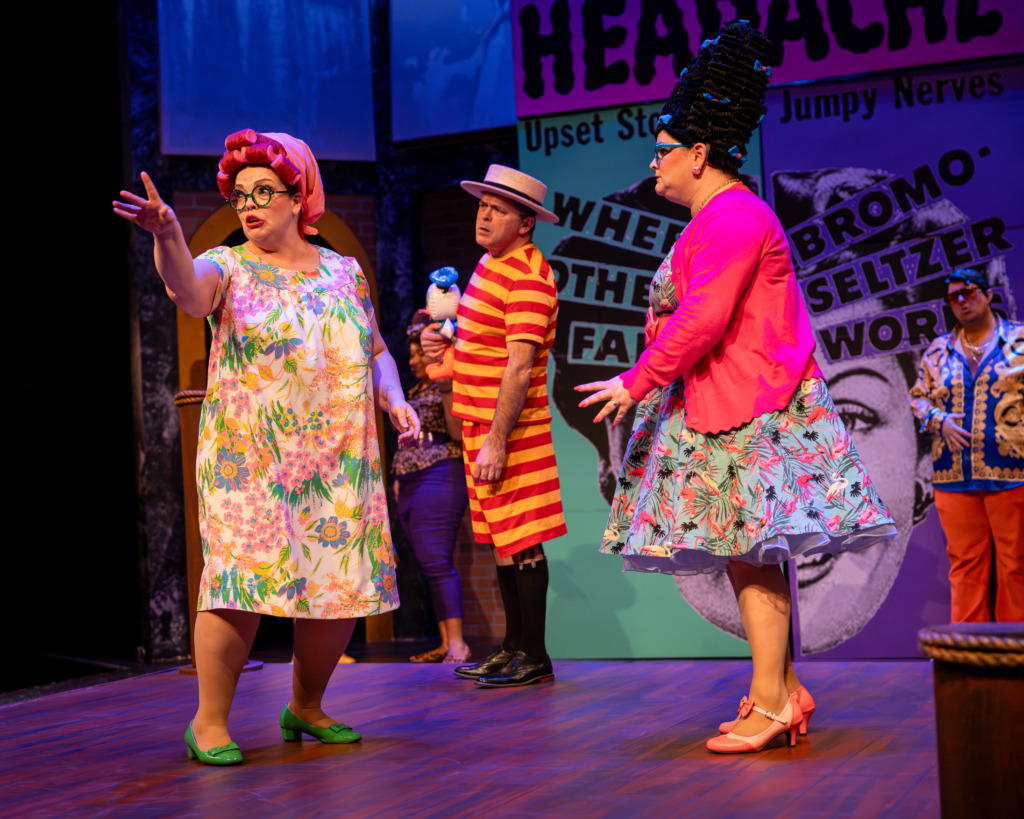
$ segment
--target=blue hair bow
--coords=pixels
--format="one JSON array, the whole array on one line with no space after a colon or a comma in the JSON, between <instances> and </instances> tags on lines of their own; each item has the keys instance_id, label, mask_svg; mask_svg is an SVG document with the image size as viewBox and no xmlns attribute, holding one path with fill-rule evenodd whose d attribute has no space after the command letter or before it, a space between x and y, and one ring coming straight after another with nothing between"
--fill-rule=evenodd
<instances>
[{"instance_id":1,"label":"blue hair bow","mask_svg":"<svg viewBox=\"0 0 1024 819\"><path fill-rule=\"evenodd\" d=\"M708 92L703 92L702 96L707 100L721 104L730 104L730 100L727 96L720 99L715 97Z\"/></svg>"}]
</instances>

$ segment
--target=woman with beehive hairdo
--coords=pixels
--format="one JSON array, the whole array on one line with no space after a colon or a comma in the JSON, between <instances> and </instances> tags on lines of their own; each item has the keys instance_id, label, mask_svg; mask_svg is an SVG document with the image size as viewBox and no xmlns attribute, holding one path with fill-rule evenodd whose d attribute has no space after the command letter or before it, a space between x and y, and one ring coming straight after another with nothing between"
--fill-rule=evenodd
<instances>
[{"instance_id":1,"label":"woman with beehive hairdo","mask_svg":"<svg viewBox=\"0 0 1024 819\"><path fill-rule=\"evenodd\" d=\"M726 571L735 593L753 660L752 680L735 719L722 724L706 747L719 753L758 752L779 734L804 734L816 704L797 678L788 649L791 606L789 586L779 564L796 557L863 549L895 536L896 530L837 413L813 355L814 339L781 224L770 208L739 181L736 173L746 159L748 142L762 118L773 50L765 36L742 20L726 25L683 72L660 117L653 161L657 194L690 209L692 218L652 281L644 351L635 367L610 380L577 386L590 394L580 406L604 402L595 422L611 416L616 424L640 401L601 550L624 557L625 569L681 575Z\"/></svg>"},{"instance_id":2,"label":"woman with beehive hairdo","mask_svg":"<svg viewBox=\"0 0 1024 819\"><path fill-rule=\"evenodd\" d=\"M718 168L725 176L733 178L746 160L746 146L765 113L764 96L770 77L773 49L762 33L740 20L725 27L714 40L706 40L694 62L681 72L679 79L663 109L659 123L664 130L688 145L705 143L712 172Z\"/></svg>"}]
</instances>

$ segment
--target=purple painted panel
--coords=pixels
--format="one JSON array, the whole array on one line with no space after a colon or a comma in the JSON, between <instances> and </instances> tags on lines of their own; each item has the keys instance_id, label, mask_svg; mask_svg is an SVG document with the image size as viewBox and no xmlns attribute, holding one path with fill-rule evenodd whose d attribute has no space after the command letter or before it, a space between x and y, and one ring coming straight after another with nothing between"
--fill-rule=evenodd
<instances>
[{"instance_id":1,"label":"purple painted panel","mask_svg":"<svg viewBox=\"0 0 1024 819\"><path fill-rule=\"evenodd\" d=\"M823 562L814 575L806 564L798 566L801 652L831 657L915 657L917 629L949 620L946 544L932 506L930 441L918 433L906 399L923 349L936 335L950 330L955 320L943 301L945 274L958 267L984 269L994 292L993 310L1019 320L1024 283L1024 230L1019 192L1024 184L1024 168L1019 159L1019 135L1024 129L1024 69L1018 60L977 64L969 68L912 70L885 77L770 90L761 139L768 197L789 235L795 265L818 340L817 354L834 400L901 533L886 545Z\"/></svg>"}]
</instances>

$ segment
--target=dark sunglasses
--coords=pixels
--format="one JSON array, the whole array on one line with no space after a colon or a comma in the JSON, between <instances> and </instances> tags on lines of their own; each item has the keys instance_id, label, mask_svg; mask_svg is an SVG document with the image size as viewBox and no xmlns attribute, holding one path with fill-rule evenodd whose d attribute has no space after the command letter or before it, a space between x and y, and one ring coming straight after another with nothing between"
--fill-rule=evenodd
<instances>
[{"instance_id":1,"label":"dark sunglasses","mask_svg":"<svg viewBox=\"0 0 1024 819\"><path fill-rule=\"evenodd\" d=\"M973 284L966 284L964 287L956 291L945 296L945 301L951 306L961 301L973 299L978 293L980 288Z\"/></svg>"}]
</instances>

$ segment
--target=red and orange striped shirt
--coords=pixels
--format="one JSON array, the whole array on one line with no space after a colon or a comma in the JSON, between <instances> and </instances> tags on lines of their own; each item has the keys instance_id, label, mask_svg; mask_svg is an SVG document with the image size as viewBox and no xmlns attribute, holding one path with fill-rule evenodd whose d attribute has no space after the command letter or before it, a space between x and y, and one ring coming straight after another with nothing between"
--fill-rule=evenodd
<instances>
[{"instance_id":1,"label":"red and orange striped shirt","mask_svg":"<svg viewBox=\"0 0 1024 819\"><path fill-rule=\"evenodd\" d=\"M553 275L546 260L536 245L531 243L497 260L486 254L482 257L460 301L457 316L458 327L455 350L453 394L453 415L469 422L492 424L501 381L508 360L507 341L529 341L538 345L531 372L527 396L518 424L542 423L551 420L547 388L547 360L554 338L558 313L557 292Z\"/></svg>"}]
</instances>

